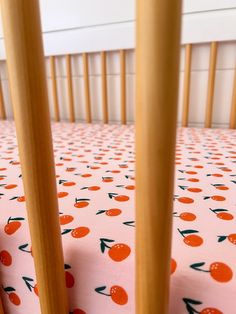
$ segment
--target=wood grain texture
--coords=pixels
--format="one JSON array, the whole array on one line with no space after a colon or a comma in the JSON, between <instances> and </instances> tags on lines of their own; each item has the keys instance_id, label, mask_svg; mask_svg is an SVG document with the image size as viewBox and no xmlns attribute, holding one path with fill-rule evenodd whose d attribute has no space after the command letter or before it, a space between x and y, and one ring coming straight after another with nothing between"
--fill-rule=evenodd
<instances>
[{"instance_id":1,"label":"wood grain texture","mask_svg":"<svg viewBox=\"0 0 236 314\"><path fill-rule=\"evenodd\" d=\"M102 99L103 117L103 123L106 124L108 123L108 102L107 85L107 72L106 57L106 53L107 52L103 51L101 53L101 70L102 88Z\"/></svg>"},{"instance_id":2,"label":"wood grain texture","mask_svg":"<svg viewBox=\"0 0 236 314\"><path fill-rule=\"evenodd\" d=\"M55 58L54 56L50 56L49 61L50 59L50 71L52 83L52 94L53 98L54 116L54 121L56 122L60 121L59 107L58 100L57 86L56 75L55 62Z\"/></svg>"},{"instance_id":3,"label":"wood grain texture","mask_svg":"<svg viewBox=\"0 0 236 314\"><path fill-rule=\"evenodd\" d=\"M71 122L75 122L75 118L74 103L73 87L72 76L71 61L71 57L68 53L68 55L66 55L66 66L67 84L68 99L69 111L69 121Z\"/></svg>"},{"instance_id":4,"label":"wood grain texture","mask_svg":"<svg viewBox=\"0 0 236 314\"><path fill-rule=\"evenodd\" d=\"M47 90L40 21L38 0L2 0L1 5L9 73L9 78L11 89L19 152L22 171L28 218L33 251L37 282L39 289L40 306L42 314L68 314L67 294L65 284L64 265L59 221L53 150L52 143Z\"/></svg>"},{"instance_id":5,"label":"wood grain texture","mask_svg":"<svg viewBox=\"0 0 236 314\"><path fill-rule=\"evenodd\" d=\"M191 44L187 44L185 47L185 66L184 77L183 96L183 102L182 121L182 127L186 127L188 126L189 106L190 94L190 90L191 70L191 66L192 50L192 46Z\"/></svg>"},{"instance_id":6,"label":"wood grain texture","mask_svg":"<svg viewBox=\"0 0 236 314\"><path fill-rule=\"evenodd\" d=\"M120 85L121 109L121 122L122 124L126 124L126 85L126 55L125 50L120 50Z\"/></svg>"},{"instance_id":7,"label":"wood grain texture","mask_svg":"<svg viewBox=\"0 0 236 314\"><path fill-rule=\"evenodd\" d=\"M5 104L4 101L2 87L2 81L0 81L0 119L5 120L6 118Z\"/></svg>"},{"instance_id":8,"label":"wood grain texture","mask_svg":"<svg viewBox=\"0 0 236 314\"><path fill-rule=\"evenodd\" d=\"M2 301L1 296L0 298L0 314L4 314L3 304Z\"/></svg>"},{"instance_id":9,"label":"wood grain texture","mask_svg":"<svg viewBox=\"0 0 236 314\"><path fill-rule=\"evenodd\" d=\"M217 54L217 49L218 45L217 42L212 42L211 45L210 53L209 68L208 81L207 100L206 104L205 121L204 127L207 128L211 128L212 123L213 105L214 99L215 79L216 70Z\"/></svg>"},{"instance_id":10,"label":"wood grain texture","mask_svg":"<svg viewBox=\"0 0 236 314\"><path fill-rule=\"evenodd\" d=\"M172 221L175 145L177 113L180 43L181 0L137 0L137 19L136 42L137 46L136 63L136 161L136 267L136 314L168 314L168 306Z\"/></svg>"},{"instance_id":11,"label":"wood grain texture","mask_svg":"<svg viewBox=\"0 0 236 314\"><path fill-rule=\"evenodd\" d=\"M236 68L235 66L234 80L233 84L232 101L231 105L230 122L230 128L232 129L236 129Z\"/></svg>"},{"instance_id":12,"label":"wood grain texture","mask_svg":"<svg viewBox=\"0 0 236 314\"><path fill-rule=\"evenodd\" d=\"M90 91L89 77L88 62L88 57L87 53L83 53L83 60L84 78L84 89L85 97L86 121L87 123L91 123L91 108Z\"/></svg>"}]
</instances>

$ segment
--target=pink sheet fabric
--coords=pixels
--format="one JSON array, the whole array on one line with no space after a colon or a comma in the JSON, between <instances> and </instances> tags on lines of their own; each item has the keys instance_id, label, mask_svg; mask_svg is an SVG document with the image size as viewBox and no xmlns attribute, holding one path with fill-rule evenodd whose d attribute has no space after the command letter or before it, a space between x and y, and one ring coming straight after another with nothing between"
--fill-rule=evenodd
<instances>
[{"instance_id":1,"label":"pink sheet fabric","mask_svg":"<svg viewBox=\"0 0 236 314\"><path fill-rule=\"evenodd\" d=\"M134 126L62 124L53 124L54 148L58 189L59 213L65 260L65 273L70 305L70 313L79 314L134 314L134 235L135 231L134 200L135 187L134 176ZM186 129L178 129L178 137L176 153L176 175L174 196L172 264L170 310L170 314L221 314L236 314L236 303L235 299L236 283L236 148L236 131L226 130ZM38 289L35 275L31 244L28 227L21 173L15 135L14 124L10 122L1 122L0 127L0 267L1 294L7 314L40 314Z\"/></svg>"}]
</instances>

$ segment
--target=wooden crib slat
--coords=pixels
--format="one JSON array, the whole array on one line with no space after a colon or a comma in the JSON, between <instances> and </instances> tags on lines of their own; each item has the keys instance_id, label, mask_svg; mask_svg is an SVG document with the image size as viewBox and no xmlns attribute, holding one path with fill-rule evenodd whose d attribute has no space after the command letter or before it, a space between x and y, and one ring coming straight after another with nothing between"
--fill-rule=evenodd
<instances>
[{"instance_id":1,"label":"wooden crib slat","mask_svg":"<svg viewBox=\"0 0 236 314\"><path fill-rule=\"evenodd\" d=\"M3 304L2 301L1 296L0 298L0 314L4 314Z\"/></svg>"},{"instance_id":2,"label":"wooden crib slat","mask_svg":"<svg viewBox=\"0 0 236 314\"><path fill-rule=\"evenodd\" d=\"M60 121L60 117L59 108L58 99L57 86L56 75L55 62L55 58L54 56L50 56L50 68L52 84L53 103L54 107L54 118L55 122L56 122Z\"/></svg>"},{"instance_id":3,"label":"wooden crib slat","mask_svg":"<svg viewBox=\"0 0 236 314\"><path fill-rule=\"evenodd\" d=\"M183 97L183 103L182 122L182 127L187 127L188 125L189 105L190 94L190 90L191 70L191 66L192 50L192 46L191 44L187 44L185 48L185 67L184 78Z\"/></svg>"},{"instance_id":4,"label":"wooden crib slat","mask_svg":"<svg viewBox=\"0 0 236 314\"><path fill-rule=\"evenodd\" d=\"M67 294L65 284L65 276L59 220L53 151L51 134L49 110L45 69L38 0L1 0L1 9L3 17L4 35L12 96L14 113L22 172L23 181L26 198L26 204L32 244L35 268L42 314L68 314Z\"/></svg>"},{"instance_id":5,"label":"wooden crib slat","mask_svg":"<svg viewBox=\"0 0 236 314\"><path fill-rule=\"evenodd\" d=\"M0 81L0 119L5 120L6 118L6 114L4 101L2 87L2 81Z\"/></svg>"},{"instance_id":6,"label":"wooden crib slat","mask_svg":"<svg viewBox=\"0 0 236 314\"><path fill-rule=\"evenodd\" d=\"M68 94L69 110L69 118L70 122L75 122L75 117L74 104L73 87L72 77L71 62L71 55L67 54L69 55L66 55L66 65L67 83Z\"/></svg>"},{"instance_id":7,"label":"wooden crib slat","mask_svg":"<svg viewBox=\"0 0 236 314\"><path fill-rule=\"evenodd\" d=\"M137 75L136 88L136 204L136 306L136 314L168 314L168 303L170 268L172 221L173 187L174 173L175 142L176 130L178 88L180 41L181 1L177 0L137 0L137 21L136 42L137 46L136 63L136 71Z\"/></svg>"},{"instance_id":8,"label":"wooden crib slat","mask_svg":"<svg viewBox=\"0 0 236 314\"><path fill-rule=\"evenodd\" d=\"M121 122L122 124L126 124L126 55L125 50L120 50L120 84L121 102Z\"/></svg>"},{"instance_id":9,"label":"wooden crib slat","mask_svg":"<svg viewBox=\"0 0 236 314\"><path fill-rule=\"evenodd\" d=\"M83 59L84 77L84 88L85 96L86 114L86 121L87 123L91 123L91 109L90 92L89 76L88 63L88 57L87 53L83 53Z\"/></svg>"},{"instance_id":10,"label":"wooden crib slat","mask_svg":"<svg viewBox=\"0 0 236 314\"><path fill-rule=\"evenodd\" d=\"M212 122L213 105L214 99L215 76L216 71L217 53L217 46L218 48L217 42L212 42L211 45L210 53L209 68L208 83L207 100L206 104L205 123L205 128L211 128Z\"/></svg>"},{"instance_id":11,"label":"wooden crib slat","mask_svg":"<svg viewBox=\"0 0 236 314\"><path fill-rule=\"evenodd\" d=\"M101 53L101 69L102 87L102 98L103 116L103 123L106 124L108 123L108 110L107 85L107 74L106 57L106 53L107 52L103 51Z\"/></svg>"},{"instance_id":12,"label":"wooden crib slat","mask_svg":"<svg viewBox=\"0 0 236 314\"><path fill-rule=\"evenodd\" d=\"M232 102L231 106L230 121L230 128L232 129L236 129L236 68L235 66L234 81L233 85Z\"/></svg>"}]
</instances>

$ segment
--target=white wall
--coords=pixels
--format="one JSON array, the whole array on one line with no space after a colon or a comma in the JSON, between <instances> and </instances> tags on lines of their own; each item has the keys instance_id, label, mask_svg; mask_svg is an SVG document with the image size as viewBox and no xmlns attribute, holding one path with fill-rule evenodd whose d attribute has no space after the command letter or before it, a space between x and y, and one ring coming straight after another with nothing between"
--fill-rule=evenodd
<instances>
[{"instance_id":1,"label":"white wall","mask_svg":"<svg viewBox=\"0 0 236 314\"><path fill-rule=\"evenodd\" d=\"M94 52L104 50L115 50L121 48L125 48L129 49L135 47L135 0L40 0L41 9L42 25L45 51L45 55L62 55L67 53ZM223 41L236 39L236 0L183 0L183 14L182 43L193 42L191 43L207 42L215 40ZM3 35L2 29L0 27L0 59L5 59L5 53Z\"/></svg>"},{"instance_id":2,"label":"white wall","mask_svg":"<svg viewBox=\"0 0 236 314\"><path fill-rule=\"evenodd\" d=\"M67 53L77 53L72 59L73 63L73 78L75 103L77 118L84 119L84 111L82 60L78 53L85 51L90 52L89 58L92 107L93 119L101 120L101 95L100 58L98 51L105 50L111 50L108 55L108 83L110 120L119 120L119 55L117 50L121 48L129 48L127 55L127 109L128 119L132 121L134 117L134 77L135 73L134 60L134 21L135 15L134 0L41 0L42 25L44 36L45 55L61 55ZM201 124L204 119L204 108L206 96L209 54L209 42L214 40L225 41L219 45L219 51L217 65L216 87L213 119L216 124L224 124L228 121L230 109L230 100L232 92L233 74L236 58L236 34L236 0L185 0L183 8L183 20L182 43L195 42L193 51L190 120L194 124ZM63 57L58 56L56 60L60 106L63 119L68 116L67 107L67 96L65 70L65 61ZM7 116L12 116L8 87L6 67L3 60L0 65L4 96L7 104ZM180 99L179 114L181 114L182 92L181 93L184 65L184 49L182 49L181 56L180 89ZM5 59L2 30L0 28L0 59ZM47 63L48 84L51 85L49 69ZM50 87L49 96L51 100Z\"/></svg>"}]
</instances>

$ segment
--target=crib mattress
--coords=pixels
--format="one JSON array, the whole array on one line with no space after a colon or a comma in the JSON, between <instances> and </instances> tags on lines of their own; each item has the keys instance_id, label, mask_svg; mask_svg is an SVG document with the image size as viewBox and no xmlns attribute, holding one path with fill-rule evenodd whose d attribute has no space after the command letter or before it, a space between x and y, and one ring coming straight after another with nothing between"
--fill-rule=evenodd
<instances>
[{"instance_id":1,"label":"crib mattress","mask_svg":"<svg viewBox=\"0 0 236 314\"><path fill-rule=\"evenodd\" d=\"M59 123L52 126L53 131L60 220L65 261L66 282L69 296L70 313L79 314L135 314L134 285L134 244L135 226L134 203L135 186L134 127L113 125L106 126ZM236 268L236 131L225 130L179 128L176 150L176 164L173 221L173 246L172 250L170 310L171 314L199 313L204 314L235 314ZM22 181L14 127L13 122L1 122L0 128L0 268L1 294L7 314L40 314L37 283L35 276Z\"/></svg>"}]
</instances>

